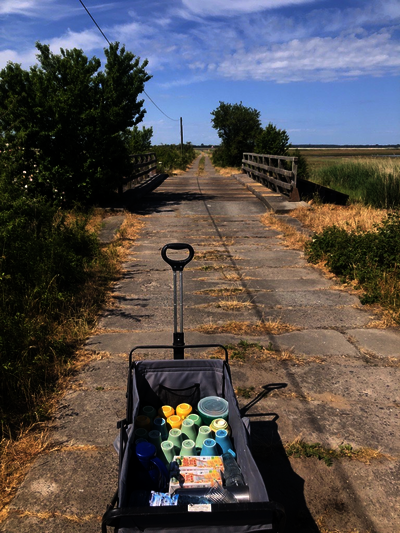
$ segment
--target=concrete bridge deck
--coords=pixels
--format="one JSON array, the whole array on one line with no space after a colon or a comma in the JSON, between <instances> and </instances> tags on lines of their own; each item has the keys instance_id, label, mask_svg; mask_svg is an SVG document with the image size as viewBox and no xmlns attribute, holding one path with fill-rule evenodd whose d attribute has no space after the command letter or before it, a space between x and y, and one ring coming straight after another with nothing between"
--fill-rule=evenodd
<instances>
[{"instance_id":1,"label":"concrete bridge deck","mask_svg":"<svg viewBox=\"0 0 400 533\"><path fill-rule=\"evenodd\" d=\"M271 498L286 506L288 533L323 531L400 533L399 479L400 429L399 368L398 363L400 334L398 330L382 330L369 327L375 317L359 303L358 298L337 288L316 269L307 263L302 253L285 247L278 231L264 226L259 219L266 211L264 204L234 178L217 175L207 157L205 171L198 176L198 159L187 173L169 178L136 208L143 218L144 225L125 265L125 273L115 288L114 305L105 311L100 321L101 333L88 339L86 348L103 356L94 359L71 383L71 387L61 402L54 424L54 440L63 443L59 451L44 455L36 461L12 503L10 515L3 528L6 533L27 532L100 532L99 520L117 485L118 458L112 447L117 421L125 416L126 354L135 344L172 343L172 271L161 259L160 250L167 242L189 242L197 254L184 273L185 301L185 343L257 343L269 349L271 357L232 360L232 375L241 406L262 395L250 411L255 455ZM315 457L286 458L282 445L296 439L335 448L342 444L379 450L392 458L371 459L370 464L348 459L335 460L331 468ZM281 325L281 333L237 333L223 330L232 321L257 325L270 321ZM214 326L215 333L205 333L201 327ZM143 357L161 357L152 351Z\"/></svg>"}]
</instances>

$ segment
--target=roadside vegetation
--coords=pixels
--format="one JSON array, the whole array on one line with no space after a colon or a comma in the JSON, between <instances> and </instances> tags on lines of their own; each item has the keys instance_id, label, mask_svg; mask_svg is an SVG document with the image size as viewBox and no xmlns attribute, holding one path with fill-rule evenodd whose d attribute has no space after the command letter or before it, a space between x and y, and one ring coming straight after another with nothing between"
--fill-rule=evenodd
<instances>
[{"instance_id":1,"label":"roadside vegetation","mask_svg":"<svg viewBox=\"0 0 400 533\"><path fill-rule=\"evenodd\" d=\"M315 169L310 176L311 181L331 188L343 193L348 194L351 202L359 202L365 205L379 208L392 209L400 206L400 162L390 159L376 159L364 159L345 161L335 163Z\"/></svg>"}]
</instances>

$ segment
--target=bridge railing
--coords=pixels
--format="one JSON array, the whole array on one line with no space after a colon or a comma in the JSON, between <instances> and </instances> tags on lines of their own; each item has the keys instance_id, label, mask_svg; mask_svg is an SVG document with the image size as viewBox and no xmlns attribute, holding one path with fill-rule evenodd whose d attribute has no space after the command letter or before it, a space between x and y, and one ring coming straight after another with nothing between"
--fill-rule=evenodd
<instances>
[{"instance_id":1,"label":"bridge railing","mask_svg":"<svg viewBox=\"0 0 400 533\"><path fill-rule=\"evenodd\" d=\"M133 168L133 173L128 177L122 178L118 191L121 196L125 191L130 189L152 176L156 174L157 164L157 160L156 153L150 152L152 153L140 154L135 154L130 156L134 165Z\"/></svg>"},{"instance_id":2,"label":"bridge railing","mask_svg":"<svg viewBox=\"0 0 400 533\"><path fill-rule=\"evenodd\" d=\"M242 161L242 171L249 175L254 180L277 192L287 195L290 201L299 201L299 197L297 189L297 166L298 158L294 157L265 154L244 153ZM291 170L287 169L291 166Z\"/></svg>"}]
</instances>

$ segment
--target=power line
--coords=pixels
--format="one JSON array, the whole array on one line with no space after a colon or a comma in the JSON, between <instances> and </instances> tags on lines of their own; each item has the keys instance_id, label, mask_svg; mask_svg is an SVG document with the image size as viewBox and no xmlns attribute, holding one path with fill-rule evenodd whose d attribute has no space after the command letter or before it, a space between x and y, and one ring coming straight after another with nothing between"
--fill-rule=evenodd
<instances>
[{"instance_id":1,"label":"power line","mask_svg":"<svg viewBox=\"0 0 400 533\"><path fill-rule=\"evenodd\" d=\"M98 29L109 45L111 45L110 41L108 39L97 22L96 21L88 9L85 5L82 0L79 0L79 1L86 11ZM152 99L143 88L144 95L145 94L157 109L165 116L169 119L173 121L178 121L181 119L174 119L170 117L165 113L162 110Z\"/></svg>"}]
</instances>

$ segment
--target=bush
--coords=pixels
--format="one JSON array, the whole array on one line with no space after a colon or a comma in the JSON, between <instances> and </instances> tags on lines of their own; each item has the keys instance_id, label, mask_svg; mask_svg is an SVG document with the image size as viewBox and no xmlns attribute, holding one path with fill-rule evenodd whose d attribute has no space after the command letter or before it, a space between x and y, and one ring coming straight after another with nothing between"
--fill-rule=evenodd
<instances>
[{"instance_id":1,"label":"bush","mask_svg":"<svg viewBox=\"0 0 400 533\"><path fill-rule=\"evenodd\" d=\"M176 169L186 170L187 166L195 159L196 155L195 150L191 143L187 143L183 145L183 153L180 145L160 145L151 147L151 151L156 153L157 159L159 163L159 170L162 172L167 172Z\"/></svg>"},{"instance_id":2,"label":"bush","mask_svg":"<svg viewBox=\"0 0 400 533\"><path fill-rule=\"evenodd\" d=\"M389 213L383 222L374 226L375 231L368 231L364 232L357 230L349 232L335 226L330 226L314 237L312 241L305 247L309 262L315 263L324 260L331 271L345 281L351 281L356 280L365 291L365 295L362 299L362 303L372 303L377 302L395 309L399 309L400 275L399 263L400 259L400 212Z\"/></svg>"},{"instance_id":3,"label":"bush","mask_svg":"<svg viewBox=\"0 0 400 533\"><path fill-rule=\"evenodd\" d=\"M41 417L40 407L42 399L48 390L52 388L65 362L73 353L74 330L73 324L77 316L98 304L102 293L99 286L93 291L88 291L88 285L93 284L106 274L109 264L107 256L101 251L97 236L86 229L88 216L76 213L65 213L41 199L15 198L4 192L0 196L0 240L2 253L0 263L0 417L2 428L14 425L23 418L36 420Z\"/></svg>"}]
</instances>

